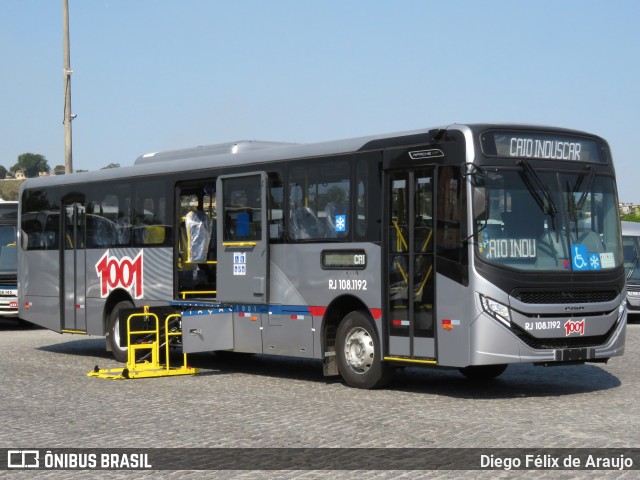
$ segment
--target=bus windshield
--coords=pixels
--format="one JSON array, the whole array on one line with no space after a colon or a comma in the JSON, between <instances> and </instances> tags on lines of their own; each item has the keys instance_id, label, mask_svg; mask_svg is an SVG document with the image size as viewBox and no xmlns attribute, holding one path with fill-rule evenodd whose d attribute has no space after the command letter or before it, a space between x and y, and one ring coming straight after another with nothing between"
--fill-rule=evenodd
<instances>
[{"instance_id":1,"label":"bus windshield","mask_svg":"<svg viewBox=\"0 0 640 480\"><path fill-rule=\"evenodd\" d=\"M623 243L624 263L627 280L631 280L640 281L640 247L638 239L636 236L624 235L624 230L622 239Z\"/></svg>"},{"instance_id":2,"label":"bus windshield","mask_svg":"<svg viewBox=\"0 0 640 480\"><path fill-rule=\"evenodd\" d=\"M0 274L15 274L17 270L16 230L16 227L12 225L0 225Z\"/></svg>"},{"instance_id":3,"label":"bus windshield","mask_svg":"<svg viewBox=\"0 0 640 480\"><path fill-rule=\"evenodd\" d=\"M476 212L475 229L477 233L476 251L479 258L486 262L520 270L559 271L593 271L613 269L621 265L623 260L614 179L609 176L598 176L590 167L576 173L539 171L534 170L526 160L521 160L517 169L486 169L486 175L483 181L487 212Z\"/></svg>"},{"instance_id":4,"label":"bus windshield","mask_svg":"<svg viewBox=\"0 0 640 480\"><path fill-rule=\"evenodd\" d=\"M636 256L631 263L630 267L627 268L627 280L632 280L636 282L640 282L640 270L639 265L640 261L638 257L639 256Z\"/></svg>"}]
</instances>

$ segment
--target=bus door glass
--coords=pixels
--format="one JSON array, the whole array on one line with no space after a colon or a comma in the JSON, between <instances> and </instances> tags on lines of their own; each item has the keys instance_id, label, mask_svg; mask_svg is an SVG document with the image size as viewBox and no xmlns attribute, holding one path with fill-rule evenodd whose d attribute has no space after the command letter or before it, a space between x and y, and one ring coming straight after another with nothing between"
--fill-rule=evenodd
<instances>
[{"instance_id":1,"label":"bus door glass","mask_svg":"<svg viewBox=\"0 0 640 480\"><path fill-rule=\"evenodd\" d=\"M389 339L389 355L416 358L435 358L434 333L434 227L433 214L434 184L433 167L424 167L419 169L389 172L387 176L386 248L387 252L386 273L387 271L385 316L387 320Z\"/></svg>"},{"instance_id":2,"label":"bus door glass","mask_svg":"<svg viewBox=\"0 0 640 480\"><path fill-rule=\"evenodd\" d=\"M63 238L62 247L61 278L63 282L61 289L61 311L61 330L86 332L85 261L85 205L84 201L63 200L62 217L62 226Z\"/></svg>"},{"instance_id":3,"label":"bus door glass","mask_svg":"<svg viewBox=\"0 0 640 480\"><path fill-rule=\"evenodd\" d=\"M263 171L245 174L222 176L217 179L217 255L218 259L217 278L217 298L221 303L266 304L268 300L268 272L269 262L267 222L267 175Z\"/></svg>"},{"instance_id":4,"label":"bus door glass","mask_svg":"<svg viewBox=\"0 0 640 480\"><path fill-rule=\"evenodd\" d=\"M215 297L216 293L216 268L217 264L216 237L216 179L205 179L194 182L186 182L178 185L179 194L177 226L179 225L178 249L176 257L177 293L180 299Z\"/></svg>"}]
</instances>

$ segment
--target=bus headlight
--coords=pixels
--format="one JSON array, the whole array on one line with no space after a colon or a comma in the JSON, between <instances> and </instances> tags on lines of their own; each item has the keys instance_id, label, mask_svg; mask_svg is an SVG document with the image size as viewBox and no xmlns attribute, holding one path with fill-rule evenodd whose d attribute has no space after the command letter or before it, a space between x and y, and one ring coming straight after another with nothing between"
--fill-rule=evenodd
<instances>
[{"instance_id":1,"label":"bus headlight","mask_svg":"<svg viewBox=\"0 0 640 480\"><path fill-rule=\"evenodd\" d=\"M482 295L480 295L481 303L484 311L494 318L500 321L506 325L506 326L510 326L510 317L509 308L501 303L498 302Z\"/></svg>"},{"instance_id":2,"label":"bus headlight","mask_svg":"<svg viewBox=\"0 0 640 480\"><path fill-rule=\"evenodd\" d=\"M626 307L626 300L623 300L620 305L619 308L618 318L622 317L623 313L624 314Z\"/></svg>"}]
</instances>

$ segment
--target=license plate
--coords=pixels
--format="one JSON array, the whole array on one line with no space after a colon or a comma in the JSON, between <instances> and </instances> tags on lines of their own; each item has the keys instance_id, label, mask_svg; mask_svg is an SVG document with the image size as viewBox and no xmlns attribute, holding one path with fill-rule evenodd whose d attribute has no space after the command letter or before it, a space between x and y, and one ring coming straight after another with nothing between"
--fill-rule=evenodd
<instances>
[{"instance_id":1,"label":"license plate","mask_svg":"<svg viewBox=\"0 0 640 480\"><path fill-rule=\"evenodd\" d=\"M588 352L586 348L575 348L573 349L567 349L561 350L561 361L582 361L588 359Z\"/></svg>"},{"instance_id":2,"label":"license plate","mask_svg":"<svg viewBox=\"0 0 640 480\"><path fill-rule=\"evenodd\" d=\"M633 296L636 297L634 296L640 297L640 291L629 291L627 292L629 296Z\"/></svg>"},{"instance_id":3,"label":"license plate","mask_svg":"<svg viewBox=\"0 0 640 480\"><path fill-rule=\"evenodd\" d=\"M16 296L17 294L17 290L1 289L0 290L0 295L7 296Z\"/></svg>"}]
</instances>

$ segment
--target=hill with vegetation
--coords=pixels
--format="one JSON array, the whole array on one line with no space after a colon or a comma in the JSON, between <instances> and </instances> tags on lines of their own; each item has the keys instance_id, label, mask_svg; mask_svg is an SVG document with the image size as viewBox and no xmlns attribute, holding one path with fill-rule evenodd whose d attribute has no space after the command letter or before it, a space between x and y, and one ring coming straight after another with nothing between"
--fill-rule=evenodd
<instances>
[{"instance_id":1,"label":"hill with vegetation","mask_svg":"<svg viewBox=\"0 0 640 480\"><path fill-rule=\"evenodd\" d=\"M23 180L4 180L0 182L0 198L7 201L12 200L18 200L18 195L20 186Z\"/></svg>"}]
</instances>

